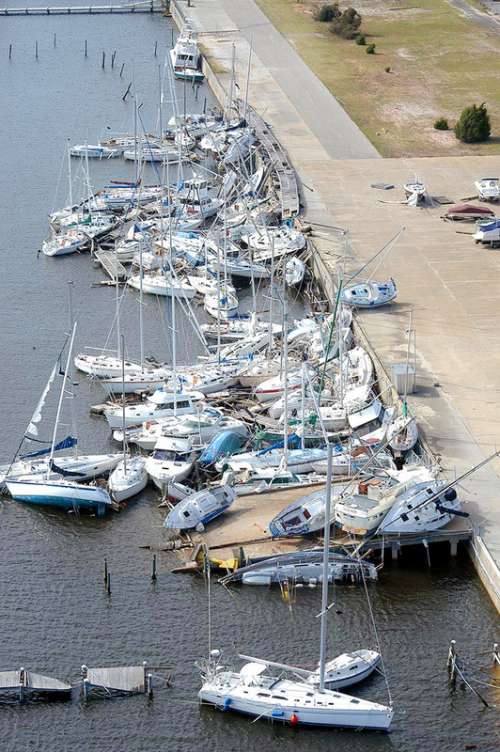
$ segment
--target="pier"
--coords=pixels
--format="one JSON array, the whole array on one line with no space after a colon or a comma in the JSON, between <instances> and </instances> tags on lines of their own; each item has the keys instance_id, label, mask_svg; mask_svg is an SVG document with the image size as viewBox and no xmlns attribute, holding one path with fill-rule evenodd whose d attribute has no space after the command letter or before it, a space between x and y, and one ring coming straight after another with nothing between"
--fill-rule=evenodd
<instances>
[{"instance_id":1,"label":"pier","mask_svg":"<svg viewBox=\"0 0 500 752\"><path fill-rule=\"evenodd\" d=\"M126 269L116 257L116 254L111 250L100 249L94 253L94 257L97 263L99 264L114 283L122 283L126 281L128 275Z\"/></svg>"},{"instance_id":2,"label":"pier","mask_svg":"<svg viewBox=\"0 0 500 752\"><path fill-rule=\"evenodd\" d=\"M213 91L223 103L230 87L233 44L236 58L236 78L241 91L245 90L251 38L252 60L248 101L266 120L297 172L305 220L315 228L312 239L314 272L333 300L333 280L346 252L350 269L359 268L404 226L405 231L378 275L396 278L399 300L382 311L361 313L356 319L377 357L377 371L382 382L393 364L404 358L410 310L417 335L417 390L408 400L411 412L416 415L430 453L450 475L459 474L479 462L499 445L500 407L498 400L500 365L498 295L500 280L495 253L474 245L471 238L440 218L444 211L438 200L420 210L403 205L403 183L414 176L424 177L431 195L459 203L474 192L474 181L483 175L500 175L500 158L483 156L383 159L352 120L254 2L197 0L195 8L180 0L172 0L171 11L178 26L182 26L187 14L197 31L203 32L204 72ZM467 480L465 496L473 530L469 550L480 578L500 611L500 463L498 459ZM397 186L392 191L378 191L370 186L381 181ZM350 233L348 243L343 228Z\"/></svg>"},{"instance_id":3,"label":"pier","mask_svg":"<svg viewBox=\"0 0 500 752\"><path fill-rule=\"evenodd\" d=\"M94 15L113 14L136 13L164 13L166 9L166 5L158 0L144 0L146 1L133 3L112 5L54 6L45 6L0 8L0 16L32 16L55 15Z\"/></svg>"}]
</instances>

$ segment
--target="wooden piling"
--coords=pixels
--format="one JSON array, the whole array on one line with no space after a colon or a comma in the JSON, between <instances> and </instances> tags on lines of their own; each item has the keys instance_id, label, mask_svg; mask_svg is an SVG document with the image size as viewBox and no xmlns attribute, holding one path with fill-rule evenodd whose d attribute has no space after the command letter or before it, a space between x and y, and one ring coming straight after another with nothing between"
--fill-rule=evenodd
<instances>
[{"instance_id":1,"label":"wooden piling","mask_svg":"<svg viewBox=\"0 0 500 752\"><path fill-rule=\"evenodd\" d=\"M88 56L88 47L87 40L85 40L84 45L84 57L87 58Z\"/></svg>"},{"instance_id":2,"label":"wooden piling","mask_svg":"<svg viewBox=\"0 0 500 752\"><path fill-rule=\"evenodd\" d=\"M107 558L105 558L104 561L104 581L105 585L107 584L108 574L108 567Z\"/></svg>"},{"instance_id":3,"label":"wooden piling","mask_svg":"<svg viewBox=\"0 0 500 752\"><path fill-rule=\"evenodd\" d=\"M12 44L10 44L9 47L9 60L11 60L12 56Z\"/></svg>"},{"instance_id":4,"label":"wooden piling","mask_svg":"<svg viewBox=\"0 0 500 752\"><path fill-rule=\"evenodd\" d=\"M130 82L125 93L122 98L123 101L125 101L130 91L130 90L132 83Z\"/></svg>"},{"instance_id":5,"label":"wooden piling","mask_svg":"<svg viewBox=\"0 0 500 752\"><path fill-rule=\"evenodd\" d=\"M157 50L158 42L156 41L155 40L154 53L155 58L157 55Z\"/></svg>"},{"instance_id":6,"label":"wooden piling","mask_svg":"<svg viewBox=\"0 0 500 752\"><path fill-rule=\"evenodd\" d=\"M121 69L120 72L120 79L122 76L125 65L125 63L122 63Z\"/></svg>"},{"instance_id":7,"label":"wooden piling","mask_svg":"<svg viewBox=\"0 0 500 752\"><path fill-rule=\"evenodd\" d=\"M38 59L38 41L36 41L35 46L35 59L39 60Z\"/></svg>"},{"instance_id":8,"label":"wooden piling","mask_svg":"<svg viewBox=\"0 0 500 752\"><path fill-rule=\"evenodd\" d=\"M155 553L153 556L152 565L152 569L151 578L152 582L156 582L157 580L157 558Z\"/></svg>"},{"instance_id":9,"label":"wooden piling","mask_svg":"<svg viewBox=\"0 0 500 752\"><path fill-rule=\"evenodd\" d=\"M104 50L102 53L102 66L101 66L104 71L105 68L105 61L106 55Z\"/></svg>"},{"instance_id":10,"label":"wooden piling","mask_svg":"<svg viewBox=\"0 0 500 752\"><path fill-rule=\"evenodd\" d=\"M57 37L55 32L53 35L53 47L56 48L57 44Z\"/></svg>"},{"instance_id":11,"label":"wooden piling","mask_svg":"<svg viewBox=\"0 0 500 752\"><path fill-rule=\"evenodd\" d=\"M109 571L108 570L107 577L107 581L106 585L107 595L110 596L111 594L111 576Z\"/></svg>"}]
</instances>

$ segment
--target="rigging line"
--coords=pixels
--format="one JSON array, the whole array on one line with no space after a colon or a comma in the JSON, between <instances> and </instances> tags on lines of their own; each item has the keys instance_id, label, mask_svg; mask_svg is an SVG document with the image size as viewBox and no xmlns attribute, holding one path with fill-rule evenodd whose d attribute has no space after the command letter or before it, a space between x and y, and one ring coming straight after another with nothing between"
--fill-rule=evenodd
<instances>
[{"instance_id":1,"label":"rigging line","mask_svg":"<svg viewBox=\"0 0 500 752\"><path fill-rule=\"evenodd\" d=\"M67 149L64 149L57 181L56 183L56 187L53 200L52 208L52 212L54 212L55 203L56 203L63 170L65 160L67 153Z\"/></svg>"},{"instance_id":2,"label":"rigging line","mask_svg":"<svg viewBox=\"0 0 500 752\"><path fill-rule=\"evenodd\" d=\"M346 283L348 283L358 276L379 256L385 252L389 253L394 243L398 240L402 233L407 229L404 225L382 248L361 267L358 271L353 274L347 279Z\"/></svg>"}]
</instances>

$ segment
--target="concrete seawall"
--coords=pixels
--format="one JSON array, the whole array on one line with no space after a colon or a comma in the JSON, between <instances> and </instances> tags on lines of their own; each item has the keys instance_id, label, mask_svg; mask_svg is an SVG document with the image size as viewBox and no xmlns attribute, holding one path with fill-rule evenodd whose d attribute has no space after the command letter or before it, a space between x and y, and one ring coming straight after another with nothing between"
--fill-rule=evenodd
<instances>
[{"instance_id":1,"label":"concrete seawall","mask_svg":"<svg viewBox=\"0 0 500 752\"><path fill-rule=\"evenodd\" d=\"M402 228L406 228L393 250L384 256L376 271L377 278L395 277L398 287L398 301L388 308L360 314L359 324L375 357L382 384L387 378L391 364L405 359L409 316L412 312L412 330L416 333L417 391L409 399L411 411L417 416L425 445L451 477L462 473L500 447L500 315L497 303L500 292L500 259L491 251L475 247L467 233L471 228L456 228L440 219L446 208L437 202L421 210L403 204L402 184L416 175L424 179L432 195L458 201L472 194L477 177L500 174L500 157L468 157L393 159L367 158L361 139L359 158L332 158L331 149L308 125L309 111L303 115L277 82L279 75L266 67L256 53L252 51L249 103L265 118L288 153L299 178L304 217L313 224L316 252L312 265L327 294L333 300L333 276L344 257L348 270L358 269ZM197 31L205 55L204 70L208 82L222 106L226 101L234 48L236 79L242 93L245 89L250 47L246 37L224 10L224 4L210 0L198 0L192 9L182 0L171 0L172 17L180 27L188 15ZM496 460L468 479L463 493L475 532L470 552L478 573L497 608L500 612L500 460ZM275 66L287 67L289 55L297 66L295 51L289 45ZM382 182L393 183L394 191L379 192L370 185ZM324 111L318 108L318 118L324 118ZM340 228L349 229L347 237Z\"/></svg>"}]
</instances>

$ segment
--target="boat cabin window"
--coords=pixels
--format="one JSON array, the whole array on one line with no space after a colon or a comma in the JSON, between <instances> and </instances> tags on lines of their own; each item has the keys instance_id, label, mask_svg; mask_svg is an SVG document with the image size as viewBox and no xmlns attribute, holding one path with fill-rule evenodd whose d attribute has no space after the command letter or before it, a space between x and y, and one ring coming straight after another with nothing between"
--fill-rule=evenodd
<instances>
[{"instance_id":1,"label":"boat cabin window","mask_svg":"<svg viewBox=\"0 0 500 752\"><path fill-rule=\"evenodd\" d=\"M185 510L183 513L183 515L185 518L189 518L190 514L189 510Z\"/></svg>"},{"instance_id":2,"label":"boat cabin window","mask_svg":"<svg viewBox=\"0 0 500 752\"><path fill-rule=\"evenodd\" d=\"M360 701L356 699L352 699L351 702L351 704L359 704Z\"/></svg>"},{"instance_id":3,"label":"boat cabin window","mask_svg":"<svg viewBox=\"0 0 500 752\"><path fill-rule=\"evenodd\" d=\"M284 525L285 529L289 527L293 527L297 525L302 523L302 521L300 517L296 515L296 516L284 521Z\"/></svg>"},{"instance_id":4,"label":"boat cabin window","mask_svg":"<svg viewBox=\"0 0 500 752\"><path fill-rule=\"evenodd\" d=\"M158 460L174 462L177 461L179 462L186 461L190 453L182 452L178 452L171 450L155 450L153 454L153 459Z\"/></svg>"}]
</instances>

